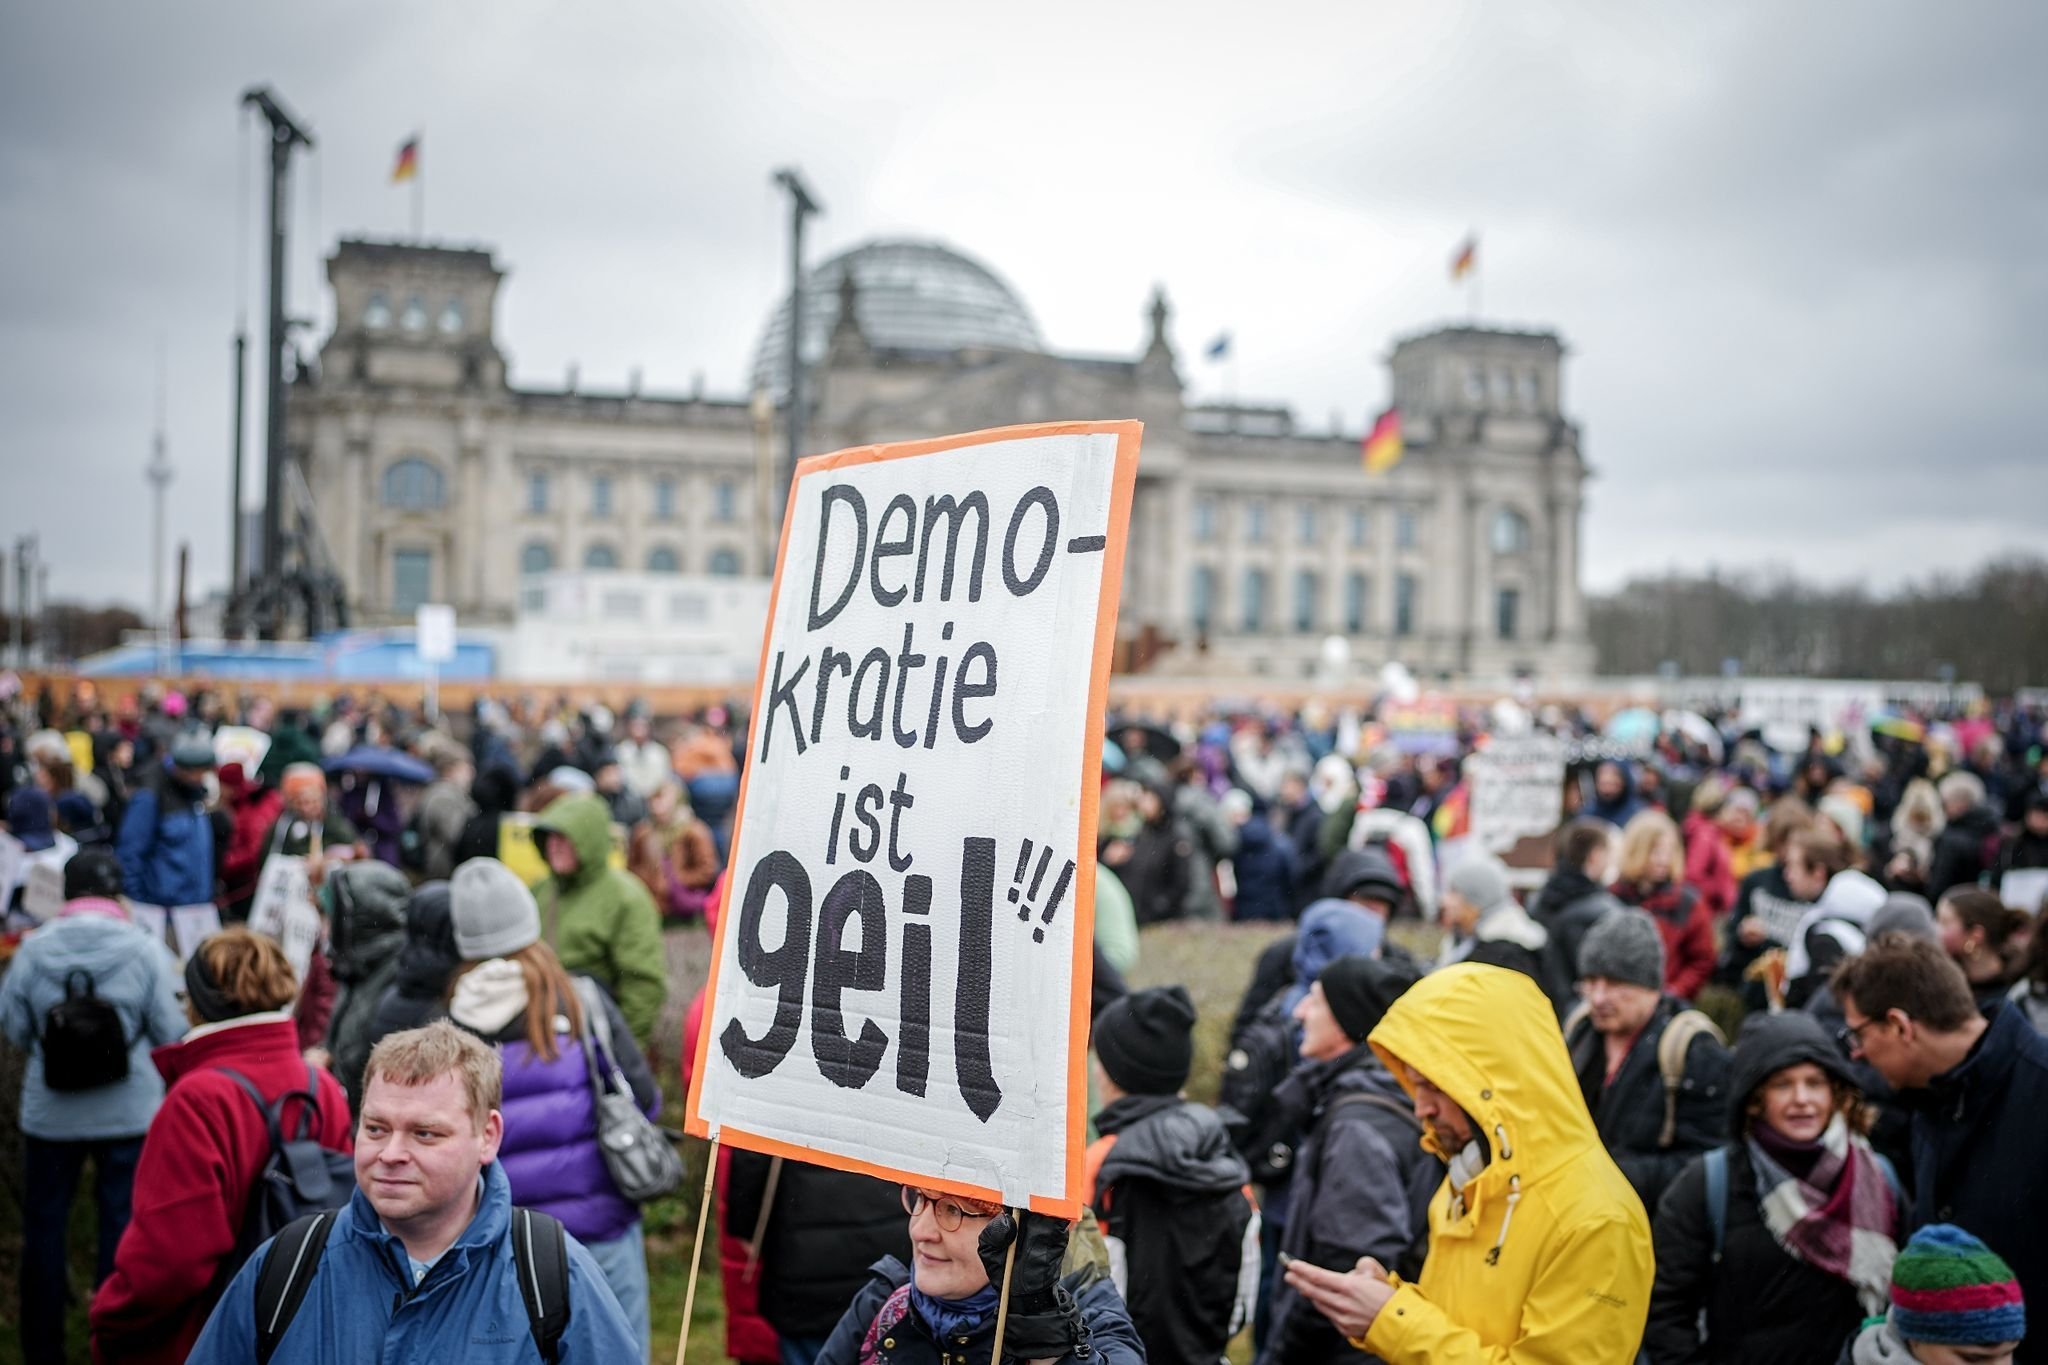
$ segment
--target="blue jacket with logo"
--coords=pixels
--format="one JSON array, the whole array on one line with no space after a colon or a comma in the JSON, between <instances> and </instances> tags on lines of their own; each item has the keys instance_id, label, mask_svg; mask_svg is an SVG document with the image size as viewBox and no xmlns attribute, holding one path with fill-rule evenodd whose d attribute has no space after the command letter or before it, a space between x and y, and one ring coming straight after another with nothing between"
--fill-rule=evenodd
<instances>
[{"instance_id":1,"label":"blue jacket with logo","mask_svg":"<svg viewBox=\"0 0 2048 1365\"><path fill-rule=\"evenodd\" d=\"M272 1358L273 1365L348 1365L369 1361L491 1365L539 1360L512 1257L510 1185L496 1162L485 1168L483 1201L469 1226L414 1288L402 1241L385 1230L363 1192L357 1191L329 1230L324 1256L299 1309ZM562 1365L636 1360L641 1347L589 1252L571 1236L568 1240L571 1314L559 1351ZM251 1255L214 1310L188 1359L188 1365L248 1365L256 1359L255 1289L268 1243Z\"/></svg>"}]
</instances>

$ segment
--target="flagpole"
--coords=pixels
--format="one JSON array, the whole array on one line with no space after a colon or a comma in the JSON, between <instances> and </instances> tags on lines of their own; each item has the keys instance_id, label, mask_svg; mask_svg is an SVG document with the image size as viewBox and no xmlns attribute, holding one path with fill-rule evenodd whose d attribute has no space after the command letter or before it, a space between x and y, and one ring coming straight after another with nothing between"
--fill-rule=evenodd
<instances>
[{"instance_id":1,"label":"flagpole","mask_svg":"<svg viewBox=\"0 0 2048 1365\"><path fill-rule=\"evenodd\" d=\"M424 242L424 174L416 159L412 180L413 184L412 209L412 235L416 242Z\"/></svg>"}]
</instances>

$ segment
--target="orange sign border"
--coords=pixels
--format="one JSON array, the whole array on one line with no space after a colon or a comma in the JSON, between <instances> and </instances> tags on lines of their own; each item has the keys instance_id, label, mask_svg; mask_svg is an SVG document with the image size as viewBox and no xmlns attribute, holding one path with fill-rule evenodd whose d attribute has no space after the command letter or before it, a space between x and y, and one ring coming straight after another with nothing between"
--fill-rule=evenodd
<instances>
[{"instance_id":1,"label":"orange sign border","mask_svg":"<svg viewBox=\"0 0 2048 1365\"><path fill-rule=\"evenodd\" d=\"M1064 1199L1032 1195L1032 1210L1069 1219L1077 1217L1089 1194L1082 1189L1096 860L1101 758L1110 670L1143 424L1134 420L1026 424L918 441L867 445L804 458L797 464L779 542L750 717L758 725L762 694L768 679L769 654L799 482L806 476L837 469L1016 440L1072 435L1115 435L1116 444L1083 745L1073 949L1070 1010ZM1001 1203L1000 1190L879 1165L723 1126L718 1139L734 1147ZM700 1112L720 969L731 916L721 912L704 994L707 1016L700 1031L686 1104L684 1130L698 1137L711 1137L710 1125ZM736 854L755 763L750 761L743 772L733 828ZM724 891L729 906L734 883L728 877Z\"/></svg>"}]
</instances>

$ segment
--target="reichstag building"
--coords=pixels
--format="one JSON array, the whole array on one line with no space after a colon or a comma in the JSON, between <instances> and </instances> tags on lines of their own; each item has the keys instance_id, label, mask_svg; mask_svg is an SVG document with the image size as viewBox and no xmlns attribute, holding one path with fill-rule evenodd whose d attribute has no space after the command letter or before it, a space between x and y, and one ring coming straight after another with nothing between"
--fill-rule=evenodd
<instances>
[{"instance_id":1,"label":"reichstag building","mask_svg":"<svg viewBox=\"0 0 2048 1365\"><path fill-rule=\"evenodd\" d=\"M805 446L813 451L1039 420L1137 418L1146 423L1119 624L1121 665L1165 676L1300 680L1337 665L1361 676L1396 658L1423 675L1565 679L1590 674L1578 544L1586 465L1561 402L1562 343L1554 333L1451 327L1397 339L1388 358L1407 436L1407 457L1383 475L1363 471L1359 432L1304 431L1285 407L1189 402L1160 295L1142 311L1138 352L1120 358L1055 354L1044 345L1025 303L981 263L938 243L880 239L823 261L809 274L801 344L807 361ZM408 620L420 601L452 601L465 623L510 622L533 575L566 568L695 575L763 575L773 561L772 482L781 461L788 299L770 315L756 350L753 396L674 395L511 386L493 318L503 274L489 251L344 239L327 262L336 326L288 390L288 443L308 479L323 538L361 622Z\"/></svg>"}]
</instances>

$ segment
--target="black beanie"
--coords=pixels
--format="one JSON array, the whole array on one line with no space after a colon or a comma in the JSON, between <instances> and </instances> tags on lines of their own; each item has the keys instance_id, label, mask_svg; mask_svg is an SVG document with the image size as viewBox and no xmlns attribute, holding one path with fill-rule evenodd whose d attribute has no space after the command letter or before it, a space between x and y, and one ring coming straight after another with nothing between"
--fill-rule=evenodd
<instances>
[{"instance_id":1,"label":"black beanie","mask_svg":"<svg viewBox=\"0 0 2048 1365\"><path fill-rule=\"evenodd\" d=\"M112 850L100 847L89 847L78 851L63 867L63 896L66 901L89 897L112 899L119 897L123 891L123 880L119 864Z\"/></svg>"},{"instance_id":2,"label":"black beanie","mask_svg":"<svg viewBox=\"0 0 2048 1365\"><path fill-rule=\"evenodd\" d=\"M1361 954L1351 954L1333 960L1317 978L1333 1016L1345 1035L1354 1042L1362 1042L1383 1017L1386 1011L1419 977L1413 970Z\"/></svg>"},{"instance_id":3,"label":"black beanie","mask_svg":"<svg viewBox=\"0 0 2048 1365\"><path fill-rule=\"evenodd\" d=\"M1115 1085L1129 1093L1139 1095L1173 1095L1185 1085L1191 1069L1193 1049L1191 1031L1198 1015L1185 987L1174 985L1137 991L1113 1001L1096 1017L1093 1027L1093 1045L1104 1072Z\"/></svg>"}]
</instances>

